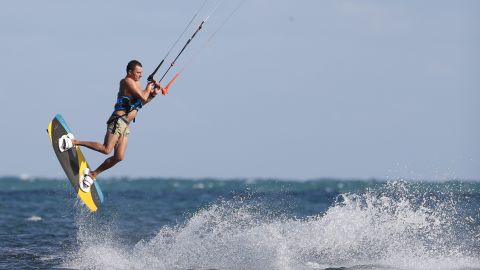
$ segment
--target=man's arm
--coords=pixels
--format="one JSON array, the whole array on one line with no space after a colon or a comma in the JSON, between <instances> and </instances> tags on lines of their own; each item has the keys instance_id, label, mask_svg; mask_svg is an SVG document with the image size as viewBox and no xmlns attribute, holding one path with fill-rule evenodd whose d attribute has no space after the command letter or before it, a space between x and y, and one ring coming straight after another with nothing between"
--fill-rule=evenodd
<instances>
[{"instance_id":1,"label":"man's arm","mask_svg":"<svg viewBox=\"0 0 480 270\"><path fill-rule=\"evenodd\" d=\"M161 91L163 91L163 87L161 86L159 82L150 82L148 83L156 86L154 87L153 88L151 93L150 93L148 98L146 102L142 104L145 104L149 102Z\"/></svg>"},{"instance_id":2,"label":"man's arm","mask_svg":"<svg viewBox=\"0 0 480 270\"><path fill-rule=\"evenodd\" d=\"M140 87L140 84L131 79L127 78L125 79L126 89L132 96L133 96L141 100L142 104L145 104L152 99L150 97L152 93L155 95L156 90L153 89L153 85L152 83L148 83L145 89L143 91Z\"/></svg>"}]
</instances>

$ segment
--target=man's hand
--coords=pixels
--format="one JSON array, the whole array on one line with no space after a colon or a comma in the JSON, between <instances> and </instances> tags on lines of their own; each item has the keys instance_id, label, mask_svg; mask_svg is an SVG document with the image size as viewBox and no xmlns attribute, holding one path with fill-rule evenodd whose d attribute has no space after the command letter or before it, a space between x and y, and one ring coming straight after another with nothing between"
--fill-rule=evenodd
<instances>
[{"instance_id":1,"label":"man's hand","mask_svg":"<svg viewBox=\"0 0 480 270\"><path fill-rule=\"evenodd\" d=\"M160 83L161 82L156 81L154 82L155 84L154 88L157 89L162 89L163 88Z\"/></svg>"},{"instance_id":2,"label":"man's hand","mask_svg":"<svg viewBox=\"0 0 480 270\"><path fill-rule=\"evenodd\" d=\"M155 96L162 90L164 89L162 88L154 88L154 91L152 95Z\"/></svg>"},{"instance_id":3,"label":"man's hand","mask_svg":"<svg viewBox=\"0 0 480 270\"><path fill-rule=\"evenodd\" d=\"M153 81L148 83L150 84L152 88L151 90L151 94L154 98L161 90L163 93L163 88L160 83L156 81Z\"/></svg>"}]
</instances>

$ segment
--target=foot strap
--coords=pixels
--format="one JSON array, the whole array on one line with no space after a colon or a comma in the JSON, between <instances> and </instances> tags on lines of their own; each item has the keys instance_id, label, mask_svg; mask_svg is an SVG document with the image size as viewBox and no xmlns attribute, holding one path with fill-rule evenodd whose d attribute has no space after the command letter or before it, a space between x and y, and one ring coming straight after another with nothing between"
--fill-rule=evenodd
<instances>
[{"instance_id":1,"label":"foot strap","mask_svg":"<svg viewBox=\"0 0 480 270\"><path fill-rule=\"evenodd\" d=\"M87 167L83 172L83 176L79 184L80 185L80 189L85 192L89 192L92 184L93 184L94 180L90 175L90 171Z\"/></svg>"},{"instance_id":2,"label":"foot strap","mask_svg":"<svg viewBox=\"0 0 480 270\"><path fill-rule=\"evenodd\" d=\"M61 136L58 142L60 152L64 152L70 149L74 146L73 143L74 136L72 133L68 133L68 134Z\"/></svg>"}]
</instances>

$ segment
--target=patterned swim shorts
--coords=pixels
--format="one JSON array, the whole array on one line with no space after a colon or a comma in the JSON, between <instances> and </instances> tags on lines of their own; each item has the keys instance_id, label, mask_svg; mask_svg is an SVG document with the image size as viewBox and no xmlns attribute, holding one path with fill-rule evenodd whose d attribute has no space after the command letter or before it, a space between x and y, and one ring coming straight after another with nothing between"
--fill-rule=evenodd
<instances>
[{"instance_id":1,"label":"patterned swim shorts","mask_svg":"<svg viewBox=\"0 0 480 270\"><path fill-rule=\"evenodd\" d=\"M107 122L107 131L115 135L128 137L130 133L128 120L124 117L120 117L116 115L112 115Z\"/></svg>"}]
</instances>

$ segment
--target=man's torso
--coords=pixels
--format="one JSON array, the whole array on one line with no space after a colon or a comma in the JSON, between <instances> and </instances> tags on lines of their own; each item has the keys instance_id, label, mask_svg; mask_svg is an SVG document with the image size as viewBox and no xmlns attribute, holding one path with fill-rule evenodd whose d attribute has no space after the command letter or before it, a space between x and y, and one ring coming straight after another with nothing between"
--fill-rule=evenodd
<instances>
[{"instance_id":1,"label":"man's torso","mask_svg":"<svg viewBox=\"0 0 480 270\"><path fill-rule=\"evenodd\" d=\"M136 98L132 95L131 91L125 82L126 79L122 79L120 82L118 96L126 96L130 98L130 100L134 100ZM131 110L126 117L129 122L131 122L136 116L138 111L136 110ZM119 110L115 112L118 115L124 115L128 112L125 110ZM135 82L139 86L140 88L140 84L139 82Z\"/></svg>"}]
</instances>

